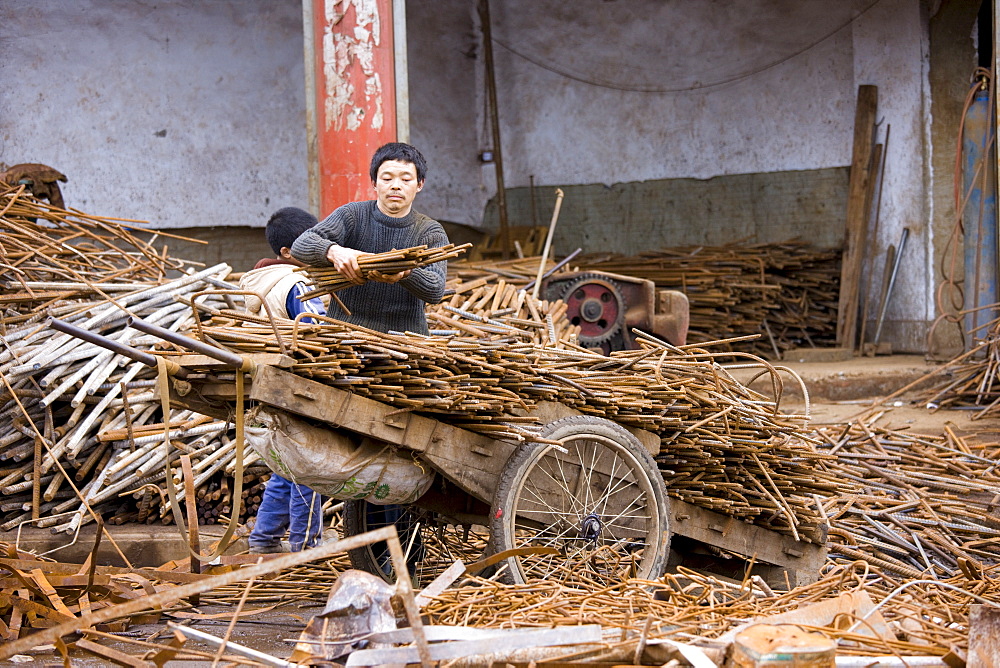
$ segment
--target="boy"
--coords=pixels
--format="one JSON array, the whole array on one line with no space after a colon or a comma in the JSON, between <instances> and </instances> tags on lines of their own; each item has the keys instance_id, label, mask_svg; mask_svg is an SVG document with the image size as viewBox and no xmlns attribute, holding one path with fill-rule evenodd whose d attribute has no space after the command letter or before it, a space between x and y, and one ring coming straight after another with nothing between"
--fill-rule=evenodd
<instances>
[{"instance_id":1,"label":"boy","mask_svg":"<svg viewBox=\"0 0 1000 668\"><path fill-rule=\"evenodd\" d=\"M297 237L319 221L305 210L287 206L272 214L265 228L265 235L276 257L262 259L240 279L240 289L257 293L245 297L247 310L255 315L267 317L266 303L273 317L293 319L301 313L324 313L327 309L318 297L303 301L298 298L307 291L302 274L293 270L303 264L290 255L290 248ZM267 483L253 530L249 538L250 554L274 553L286 551L281 540L288 529L290 550L295 552L319 544L323 527L321 508L323 502L321 496L306 486L297 484L273 473Z\"/></svg>"}]
</instances>

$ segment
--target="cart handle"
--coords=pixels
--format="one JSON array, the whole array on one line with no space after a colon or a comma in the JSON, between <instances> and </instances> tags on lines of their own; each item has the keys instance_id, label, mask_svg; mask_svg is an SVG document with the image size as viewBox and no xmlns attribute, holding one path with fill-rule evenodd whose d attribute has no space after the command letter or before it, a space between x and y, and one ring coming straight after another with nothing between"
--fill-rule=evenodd
<instances>
[{"instance_id":1,"label":"cart handle","mask_svg":"<svg viewBox=\"0 0 1000 668\"><path fill-rule=\"evenodd\" d=\"M253 361L230 351L215 347L192 338L144 321L131 315L126 321L128 325L145 333L156 336L164 340L197 353L210 357L242 371L251 371L255 365Z\"/></svg>"},{"instance_id":2,"label":"cart handle","mask_svg":"<svg viewBox=\"0 0 1000 668\"><path fill-rule=\"evenodd\" d=\"M152 368L157 368L157 356L153 355L91 331L81 328L62 320L53 317L48 320L49 326L56 330L106 349ZM187 371L171 360L165 360L167 364L167 370L170 375L180 378L184 378L188 375Z\"/></svg>"}]
</instances>

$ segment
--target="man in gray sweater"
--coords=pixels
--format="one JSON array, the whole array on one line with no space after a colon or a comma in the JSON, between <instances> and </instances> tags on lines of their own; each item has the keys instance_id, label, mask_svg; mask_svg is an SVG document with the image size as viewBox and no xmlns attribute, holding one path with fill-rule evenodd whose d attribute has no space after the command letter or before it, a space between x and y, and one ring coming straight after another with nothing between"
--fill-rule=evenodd
<instances>
[{"instance_id":1,"label":"man in gray sweater","mask_svg":"<svg viewBox=\"0 0 1000 668\"><path fill-rule=\"evenodd\" d=\"M371 161L370 175L376 196L375 200L349 203L339 207L323 221L301 234L291 246L292 257L313 266L331 266L355 284L336 293L352 313L348 316L333 299L327 313L330 317L382 332L400 331L429 334L424 307L426 303L439 303L443 297L446 274L446 261L390 275L371 272L366 280L361 276L357 257L367 253L379 253L416 246L441 247L450 243L440 223L412 209L413 200L424 185L427 167L425 158L416 148L404 143L388 143L377 149ZM346 501L344 513L346 526L364 525L368 530L395 523L409 552L407 560L411 568L422 558L423 544L419 534L411 537L411 522L401 505L378 506L362 501ZM391 571L387 546L374 545L350 552L353 567L388 575Z\"/></svg>"},{"instance_id":2,"label":"man in gray sweater","mask_svg":"<svg viewBox=\"0 0 1000 668\"><path fill-rule=\"evenodd\" d=\"M375 200L348 203L338 208L324 220L298 237L291 248L291 253L296 259L314 266L332 266L355 285L337 293L351 313L348 317L333 299L328 311L329 317L383 332L395 331L428 334L428 327L424 310L425 303L439 303L443 296L446 274L446 261L391 275L372 272L366 280L361 276L357 259L361 254L374 254L416 246L441 247L449 243L446 233L439 223L412 209L413 200L424 184L426 175L426 160L416 148L404 143L392 142L377 149L371 161L370 175L376 196Z\"/></svg>"}]
</instances>

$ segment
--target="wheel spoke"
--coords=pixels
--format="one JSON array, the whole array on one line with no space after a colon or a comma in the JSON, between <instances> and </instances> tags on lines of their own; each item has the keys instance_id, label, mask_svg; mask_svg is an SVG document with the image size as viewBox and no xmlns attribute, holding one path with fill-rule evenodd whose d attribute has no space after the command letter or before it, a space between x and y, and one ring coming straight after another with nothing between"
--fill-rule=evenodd
<instances>
[{"instance_id":1,"label":"wheel spoke","mask_svg":"<svg viewBox=\"0 0 1000 668\"><path fill-rule=\"evenodd\" d=\"M616 456L614 464L611 471L608 487L604 494L604 502L601 511L602 515L607 512L607 505L613 495L626 488L624 487L617 487L618 483L628 480L625 476L619 479L617 484L614 481L619 462L625 463L623 459ZM631 480L626 486L629 486L637 484L632 475ZM628 474L632 474L631 470Z\"/></svg>"},{"instance_id":2,"label":"wheel spoke","mask_svg":"<svg viewBox=\"0 0 1000 668\"><path fill-rule=\"evenodd\" d=\"M614 517L610 518L604 525L607 529L608 528L615 526L615 522L623 517L626 511L628 511L636 503L634 502L620 513ZM643 516L641 515L636 517L644 519L651 519L651 516ZM624 529L629 530L636 531L636 529L631 529L627 526L623 526ZM648 504L646 504L648 508Z\"/></svg>"},{"instance_id":3,"label":"wheel spoke","mask_svg":"<svg viewBox=\"0 0 1000 668\"><path fill-rule=\"evenodd\" d=\"M526 483L522 490L523 494L532 496L538 507L534 509L522 507L520 502L517 506L521 507L521 512L529 512L533 514L544 513L553 515L579 517L579 514L572 509L568 511L552 505L542 493L535 489L544 490L542 486ZM528 502L532 499L526 499L523 495L518 498L524 502Z\"/></svg>"},{"instance_id":4,"label":"wheel spoke","mask_svg":"<svg viewBox=\"0 0 1000 668\"><path fill-rule=\"evenodd\" d=\"M525 538L525 541L532 542L538 539L544 539L548 542L544 546L550 546L553 542L561 539L570 532L577 528L569 524L556 535L550 536L544 534L544 531L557 525L551 524L539 530L535 530L529 527L522 525L518 528L526 532L535 532Z\"/></svg>"},{"instance_id":5,"label":"wheel spoke","mask_svg":"<svg viewBox=\"0 0 1000 668\"><path fill-rule=\"evenodd\" d=\"M535 468L555 483L559 489L566 493L567 498L573 498L569 483L567 479L560 463L558 467L560 475L558 479L553 473L543 466L544 458L538 463L540 464ZM540 488L544 488L544 486L534 483ZM526 485L530 481L526 481Z\"/></svg>"},{"instance_id":6,"label":"wheel spoke","mask_svg":"<svg viewBox=\"0 0 1000 668\"><path fill-rule=\"evenodd\" d=\"M548 452L546 458L554 459L566 486L562 488L572 510L577 512L581 515L585 514L584 508L580 503L576 493L570 487L567 475L563 466L563 460L555 452Z\"/></svg>"}]
</instances>

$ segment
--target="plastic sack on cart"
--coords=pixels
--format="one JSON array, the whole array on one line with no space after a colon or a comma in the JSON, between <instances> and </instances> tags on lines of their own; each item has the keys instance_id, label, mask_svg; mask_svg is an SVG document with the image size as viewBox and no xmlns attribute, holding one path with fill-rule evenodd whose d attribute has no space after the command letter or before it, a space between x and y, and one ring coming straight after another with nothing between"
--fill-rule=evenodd
<instances>
[{"instance_id":1,"label":"plastic sack on cart","mask_svg":"<svg viewBox=\"0 0 1000 668\"><path fill-rule=\"evenodd\" d=\"M268 407L259 407L247 412L245 434L246 442L265 462L272 471L298 484L304 484L319 493L340 500L362 499L375 504L411 504L429 489L435 477L433 469L414 458L409 451L399 451L390 444L365 437L359 441L336 429L319 426L286 412Z\"/></svg>"}]
</instances>

